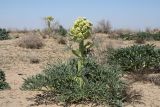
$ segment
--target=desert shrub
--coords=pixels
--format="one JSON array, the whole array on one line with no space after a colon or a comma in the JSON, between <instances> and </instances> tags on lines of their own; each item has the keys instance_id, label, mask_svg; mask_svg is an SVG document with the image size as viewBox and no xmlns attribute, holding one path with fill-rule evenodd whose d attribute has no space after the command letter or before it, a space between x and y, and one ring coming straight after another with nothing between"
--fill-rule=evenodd
<instances>
[{"instance_id":1,"label":"desert shrub","mask_svg":"<svg viewBox=\"0 0 160 107\"><path fill-rule=\"evenodd\" d=\"M58 39L58 43L61 44L65 45L66 43L67 45L67 41L66 38L61 37L61 38Z\"/></svg>"},{"instance_id":2,"label":"desert shrub","mask_svg":"<svg viewBox=\"0 0 160 107\"><path fill-rule=\"evenodd\" d=\"M135 41L135 43L140 44L144 44L145 42L146 41L142 38L137 38Z\"/></svg>"},{"instance_id":3,"label":"desert shrub","mask_svg":"<svg viewBox=\"0 0 160 107\"><path fill-rule=\"evenodd\" d=\"M121 34L120 33L119 38L121 38L125 40L135 40L136 38L137 37L133 34L130 34L126 33L128 34Z\"/></svg>"},{"instance_id":4,"label":"desert shrub","mask_svg":"<svg viewBox=\"0 0 160 107\"><path fill-rule=\"evenodd\" d=\"M33 57L31 58L30 59L30 63L32 64L36 64L40 63L40 59L36 58L37 57Z\"/></svg>"},{"instance_id":5,"label":"desert shrub","mask_svg":"<svg viewBox=\"0 0 160 107\"><path fill-rule=\"evenodd\" d=\"M5 74L0 68L0 81L5 81Z\"/></svg>"},{"instance_id":6,"label":"desert shrub","mask_svg":"<svg viewBox=\"0 0 160 107\"><path fill-rule=\"evenodd\" d=\"M160 39L160 33L159 32L157 33L143 32L137 32L139 33L134 33L130 34L132 33L121 34L120 33L119 38L121 38L125 40L154 40L159 41Z\"/></svg>"},{"instance_id":7,"label":"desert shrub","mask_svg":"<svg viewBox=\"0 0 160 107\"><path fill-rule=\"evenodd\" d=\"M139 32L135 35L138 36L135 38L141 38L147 40L151 40L152 38L151 37L152 35L150 33L146 32Z\"/></svg>"},{"instance_id":8,"label":"desert shrub","mask_svg":"<svg viewBox=\"0 0 160 107\"><path fill-rule=\"evenodd\" d=\"M9 39L9 32L5 29L1 29L0 27L0 40L4 40Z\"/></svg>"},{"instance_id":9,"label":"desert shrub","mask_svg":"<svg viewBox=\"0 0 160 107\"><path fill-rule=\"evenodd\" d=\"M148 32L138 32L135 36L134 34L134 38L130 38L131 40L135 40L135 43L142 44L146 43L145 42L145 40L153 40L153 39L152 35Z\"/></svg>"},{"instance_id":10,"label":"desert shrub","mask_svg":"<svg viewBox=\"0 0 160 107\"><path fill-rule=\"evenodd\" d=\"M6 82L0 82L0 90L10 89L10 87L8 83Z\"/></svg>"},{"instance_id":11,"label":"desert shrub","mask_svg":"<svg viewBox=\"0 0 160 107\"><path fill-rule=\"evenodd\" d=\"M44 39L48 37L52 37L56 39L57 38L60 36L60 37L64 37L67 36L67 31L61 24L60 26L58 22L57 22L53 23L53 24L50 29L49 31L48 28L44 28L40 33L40 36L41 34Z\"/></svg>"},{"instance_id":12,"label":"desert shrub","mask_svg":"<svg viewBox=\"0 0 160 107\"><path fill-rule=\"evenodd\" d=\"M59 25L59 27L57 31L57 33L61 35L62 36L66 36L67 34L67 30L61 25Z\"/></svg>"},{"instance_id":13,"label":"desert shrub","mask_svg":"<svg viewBox=\"0 0 160 107\"><path fill-rule=\"evenodd\" d=\"M99 21L97 25L94 29L94 32L97 33L110 33L111 31L111 27L112 29L110 22L105 20L100 20L102 21Z\"/></svg>"},{"instance_id":14,"label":"desert shrub","mask_svg":"<svg viewBox=\"0 0 160 107\"><path fill-rule=\"evenodd\" d=\"M10 87L8 83L6 82L5 81L5 74L0 68L0 90L9 89Z\"/></svg>"},{"instance_id":15,"label":"desert shrub","mask_svg":"<svg viewBox=\"0 0 160 107\"><path fill-rule=\"evenodd\" d=\"M160 51L159 49L155 49L155 47L156 46L147 44L145 45L134 45L129 47L117 49L109 49L107 52L107 62L110 64L116 64L120 65L123 69L123 70L127 71L131 71L140 73L144 73L144 71L149 70L156 68L160 65Z\"/></svg>"},{"instance_id":16,"label":"desert shrub","mask_svg":"<svg viewBox=\"0 0 160 107\"><path fill-rule=\"evenodd\" d=\"M145 36L147 35L143 36L143 34L141 35L136 34L139 36L135 37L135 43L140 44L144 44L146 39L150 39L147 37Z\"/></svg>"},{"instance_id":17,"label":"desert shrub","mask_svg":"<svg viewBox=\"0 0 160 107\"><path fill-rule=\"evenodd\" d=\"M152 34L153 40L155 40L160 41L160 32L159 32Z\"/></svg>"},{"instance_id":18,"label":"desert shrub","mask_svg":"<svg viewBox=\"0 0 160 107\"><path fill-rule=\"evenodd\" d=\"M49 37L52 37L56 39L55 35L56 37L57 35L57 34L61 36L66 36L67 34L67 30L61 25L56 21L55 20L52 16L47 16L49 17L45 17L44 19L47 26L47 28L43 29L42 33L44 33L42 35L45 39L47 34Z\"/></svg>"},{"instance_id":19,"label":"desert shrub","mask_svg":"<svg viewBox=\"0 0 160 107\"><path fill-rule=\"evenodd\" d=\"M122 34L131 34L137 32L137 31L129 29L124 29L120 28L122 29L117 29L113 30L113 32L119 34L119 35Z\"/></svg>"},{"instance_id":20,"label":"desert shrub","mask_svg":"<svg viewBox=\"0 0 160 107\"><path fill-rule=\"evenodd\" d=\"M42 74L39 74L35 76L30 77L24 80L22 87L23 90L43 90L50 91L52 92L54 96L56 101L60 102L71 103L79 103L85 101L89 101L95 103L99 103L103 104L104 103L108 103L112 105L120 106L122 102L122 91L124 87L122 86L124 86L121 80L120 81L121 75L121 71L118 67L105 65L98 65L94 60L88 59L85 64L83 70L83 75L82 73L83 78L85 81L84 87L80 87L75 78L75 77L79 75L77 67L77 60L73 59L74 60L71 60L66 63L62 63L54 65L48 65L48 67L44 70Z\"/></svg>"},{"instance_id":21,"label":"desert shrub","mask_svg":"<svg viewBox=\"0 0 160 107\"><path fill-rule=\"evenodd\" d=\"M41 40L38 36L30 35L29 36L25 36L21 38L18 42L18 44L20 47L34 49L40 49L44 44L42 40L42 38Z\"/></svg>"},{"instance_id":22,"label":"desert shrub","mask_svg":"<svg viewBox=\"0 0 160 107\"><path fill-rule=\"evenodd\" d=\"M45 28L43 29L39 33L42 36L43 39L45 39L48 38L51 34L50 32L48 32L48 28ZM53 32L52 33L53 33ZM53 34L52 34L53 35Z\"/></svg>"}]
</instances>

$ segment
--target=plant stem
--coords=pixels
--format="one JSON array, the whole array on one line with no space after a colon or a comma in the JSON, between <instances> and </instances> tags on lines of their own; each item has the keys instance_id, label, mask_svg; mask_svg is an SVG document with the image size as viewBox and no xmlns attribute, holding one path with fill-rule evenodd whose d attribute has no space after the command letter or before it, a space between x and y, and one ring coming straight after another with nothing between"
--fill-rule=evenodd
<instances>
[{"instance_id":1,"label":"plant stem","mask_svg":"<svg viewBox=\"0 0 160 107\"><path fill-rule=\"evenodd\" d=\"M79 79L83 80L80 82L80 86L81 88L84 83L84 81L82 75L82 70L84 66L84 62L85 58L84 51L85 50L84 47L84 41L82 40L79 44L80 58L78 60L78 75Z\"/></svg>"},{"instance_id":2,"label":"plant stem","mask_svg":"<svg viewBox=\"0 0 160 107\"><path fill-rule=\"evenodd\" d=\"M84 65L84 61L85 57L84 52L85 48L84 50L84 41L81 41L79 44L79 49L80 53L79 64L78 63L79 67L78 65L78 71L81 72Z\"/></svg>"}]
</instances>

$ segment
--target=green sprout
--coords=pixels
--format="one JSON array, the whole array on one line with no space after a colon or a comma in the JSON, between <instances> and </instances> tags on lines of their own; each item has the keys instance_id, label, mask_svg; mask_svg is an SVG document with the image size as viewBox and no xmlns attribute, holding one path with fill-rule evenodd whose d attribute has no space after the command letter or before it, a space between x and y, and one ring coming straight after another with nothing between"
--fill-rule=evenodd
<instances>
[{"instance_id":1,"label":"green sprout","mask_svg":"<svg viewBox=\"0 0 160 107\"><path fill-rule=\"evenodd\" d=\"M79 76L75 77L75 79L77 82L77 84L78 82L81 88L85 82L84 82L82 74L82 70L84 66L85 61L87 54L88 53L86 53L88 49L92 47L92 43L90 42L84 43L85 40L89 38L88 37L92 36L91 35L92 25L90 21L89 21L85 18L79 17L81 18L79 18L75 21L74 25L70 30L70 35L73 40L79 44L79 48L75 50L72 50L72 53L78 57L78 75Z\"/></svg>"}]
</instances>

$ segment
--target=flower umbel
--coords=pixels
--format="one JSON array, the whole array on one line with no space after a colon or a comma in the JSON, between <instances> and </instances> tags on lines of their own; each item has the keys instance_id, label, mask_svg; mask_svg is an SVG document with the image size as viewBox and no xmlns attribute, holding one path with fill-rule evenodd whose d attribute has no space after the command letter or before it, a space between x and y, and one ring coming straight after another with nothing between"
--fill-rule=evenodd
<instances>
[{"instance_id":1,"label":"flower umbel","mask_svg":"<svg viewBox=\"0 0 160 107\"><path fill-rule=\"evenodd\" d=\"M79 18L75 21L74 25L71 29L70 31L70 35L72 38L74 40L78 42L80 42L85 39L86 39L91 35L92 25L90 21L89 21L85 18L79 17L81 18Z\"/></svg>"}]
</instances>

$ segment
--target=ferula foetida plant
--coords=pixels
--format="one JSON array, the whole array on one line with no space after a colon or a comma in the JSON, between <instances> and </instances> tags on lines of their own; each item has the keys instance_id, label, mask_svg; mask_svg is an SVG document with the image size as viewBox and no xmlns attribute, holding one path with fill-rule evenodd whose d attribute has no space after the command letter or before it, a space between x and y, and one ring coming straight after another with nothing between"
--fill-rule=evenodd
<instances>
[{"instance_id":1,"label":"ferula foetida plant","mask_svg":"<svg viewBox=\"0 0 160 107\"><path fill-rule=\"evenodd\" d=\"M51 28L51 23L53 22L54 18L52 16L48 16L44 18L44 19L46 23L48 28L48 32L51 33L52 29Z\"/></svg>"},{"instance_id":2,"label":"ferula foetida plant","mask_svg":"<svg viewBox=\"0 0 160 107\"><path fill-rule=\"evenodd\" d=\"M73 54L77 56L78 58L78 75L79 76L75 77L75 79L79 84L81 88L84 83L85 83L83 79L82 72L83 66L84 68L85 59L87 55L87 53L86 53L89 48L91 48L92 44L91 42L87 42L86 45L84 42L87 38L91 36L92 27L92 23L88 20L85 18L82 17L78 18L75 22L73 26L70 30L70 35L73 40L79 44L79 48L75 50L72 50Z\"/></svg>"}]
</instances>

